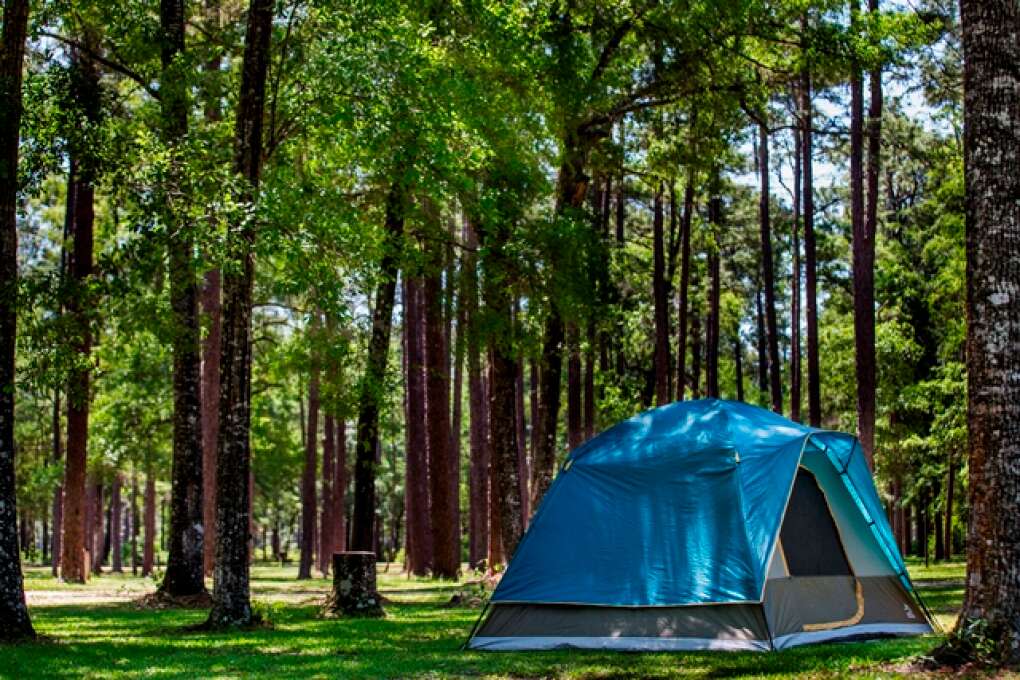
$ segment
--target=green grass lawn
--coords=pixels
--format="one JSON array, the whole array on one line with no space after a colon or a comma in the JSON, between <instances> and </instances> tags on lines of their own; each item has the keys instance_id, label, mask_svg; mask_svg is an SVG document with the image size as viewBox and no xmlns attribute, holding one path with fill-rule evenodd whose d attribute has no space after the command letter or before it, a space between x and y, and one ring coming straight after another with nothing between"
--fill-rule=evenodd
<instances>
[{"instance_id":1,"label":"green grass lawn","mask_svg":"<svg viewBox=\"0 0 1020 680\"><path fill-rule=\"evenodd\" d=\"M444 607L457 586L451 583L407 578L393 567L380 573L380 589L390 601L385 620L329 620L318 618L318 610L330 584L324 579L296 581L296 567L254 566L253 595L271 615L274 627L245 633L216 634L186 632L184 627L204 621L205 611L139 610L130 601L155 588L151 580L125 576L104 575L81 587L56 582L45 568L28 568L26 580L34 623L43 638L37 643L0 647L0 677L7 678L251 678L509 678L816 677L881 677L909 674L908 661L937 644L936 637L811 646L780 653L658 653L644 654L570 651L507 653L461 652L460 647L479 613L477 609ZM926 600L945 628L952 624L963 593L963 564L953 563L927 568L912 563L911 571Z\"/></svg>"}]
</instances>

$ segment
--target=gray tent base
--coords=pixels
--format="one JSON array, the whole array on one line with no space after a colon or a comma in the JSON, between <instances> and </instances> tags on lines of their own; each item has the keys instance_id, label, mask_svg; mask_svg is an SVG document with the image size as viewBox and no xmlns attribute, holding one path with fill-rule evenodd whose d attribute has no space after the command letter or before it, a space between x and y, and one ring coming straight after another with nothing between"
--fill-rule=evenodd
<instances>
[{"instance_id":1,"label":"gray tent base","mask_svg":"<svg viewBox=\"0 0 1020 680\"><path fill-rule=\"evenodd\" d=\"M467 645L472 650L541 650L571 648L634 651L689 651L694 650L765 651L823 642L925 634L932 631L923 610L896 577L815 576L769 579L763 603L717 604L671 607L614 607L564 604L494 603Z\"/></svg>"}]
</instances>

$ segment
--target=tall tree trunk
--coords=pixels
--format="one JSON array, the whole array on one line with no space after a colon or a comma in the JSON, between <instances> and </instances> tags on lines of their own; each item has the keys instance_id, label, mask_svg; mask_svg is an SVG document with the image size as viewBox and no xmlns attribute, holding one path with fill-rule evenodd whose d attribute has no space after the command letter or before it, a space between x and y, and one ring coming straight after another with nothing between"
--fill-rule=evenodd
<instances>
[{"instance_id":1,"label":"tall tree trunk","mask_svg":"<svg viewBox=\"0 0 1020 680\"><path fill-rule=\"evenodd\" d=\"M221 275L217 268L206 273L202 296L202 310L209 317L208 330L203 346L201 403L202 407L203 488L203 525L205 532L203 543L204 557L204 574L209 575L213 573L216 541L216 458L219 422L218 415L220 392L220 368L219 364L221 337Z\"/></svg>"},{"instance_id":2,"label":"tall tree trunk","mask_svg":"<svg viewBox=\"0 0 1020 680\"><path fill-rule=\"evenodd\" d=\"M173 322L172 340L173 358L173 454L168 565L159 590L173 596L187 596L205 592L204 580L202 442L201 420L200 331L198 312L198 289L193 262L194 241L193 224L188 224L184 205L175 205L177 195L185 192L183 162L179 145L187 135L189 102L186 72L182 71L182 55L185 49L185 0L160 0L161 77L160 96L163 141L169 148L169 186L165 188L165 219L168 229L170 299Z\"/></svg>"},{"instance_id":3,"label":"tall tree trunk","mask_svg":"<svg viewBox=\"0 0 1020 680\"><path fill-rule=\"evenodd\" d=\"M111 487L110 513L111 517L110 525L111 547L112 556L111 561L111 568L114 573L123 573L122 556L122 502L121 493L122 479L120 473L115 473Z\"/></svg>"},{"instance_id":4,"label":"tall tree trunk","mask_svg":"<svg viewBox=\"0 0 1020 680\"><path fill-rule=\"evenodd\" d=\"M336 452L334 469L333 496L334 507L333 514L334 537L333 544L335 552L345 552L347 547L346 499L347 475L347 468L346 423L343 417L338 417L335 422L336 432Z\"/></svg>"},{"instance_id":5,"label":"tall tree trunk","mask_svg":"<svg viewBox=\"0 0 1020 680\"><path fill-rule=\"evenodd\" d=\"M83 294L87 279L91 277L93 264L94 190L95 167L82 142L71 143L70 181L73 197L73 246L70 269L74 293L69 296L68 311L74 322L73 350L79 357L79 368L70 376L67 394L67 441L65 467L61 576L64 581L83 583L89 578L85 552L90 536L86 535L85 515L87 442L90 394L90 372L87 367L91 350L91 334L88 309L88 298ZM72 67L77 75L74 79L74 97L81 109L81 115L85 120L76 125L97 124L100 111L99 73L96 65L85 52L74 50L72 54Z\"/></svg>"},{"instance_id":6,"label":"tall tree trunk","mask_svg":"<svg viewBox=\"0 0 1020 680\"><path fill-rule=\"evenodd\" d=\"M680 275L680 285L678 299L678 308L677 399L681 401L685 399L687 380L686 363L688 332L688 301L690 276L691 242L691 231L694 196L694 169L688 169L687 180L684 192L683 213L681 224Z\"/></svg>"},{"instance_id":7,"label":"tall tree trunk","mask_svg":"<svg viewBox=\"0 0 1020 680\"><path fill-rule=\"evenodd\" d=\"M755 292L756 322L757 357L758 362L757 369L757 384L760 402L764 402L768 391L768 365L767 342L764 306L762 299L762 288L760 284Z\"/></svg>"},{"instance_id":8,"label":"tall tree trunk","mask_svg":"<svg viewBox=\"0 0 1020 680\"><path fill-rule=\"evenodd\" d=\"M143 495L144 534L143 540L142 570L141 575L144 577L152 574L154 563L156 526L156 499L155 478L152 470L147 470Z\"/></svg>"},{"instance_id":9,"label":"tall tree trunk","mask_svg":"<svg viewBox=\"0 0 1020 680\"><path fill-rule=\"evenodd\" d=\"M759 157L760 185L759 208L763 284L765 296L765 310L767 337L770 404L773 411L782 415L782 387L775 291L773 253L771 234L769 136L767 121L764 113L759 125Z\"/></svg>"},{"instance_id":10,"label":"tall tree trunk","mask_svg":"<svg viewBox=\"0 0 1020 680\"><path fill-rule=\"evenodd\" d=\"M583 441L582 424L581 381L582 383L579 332L576 322L571 321L567 325L567 351L568 355L567 378L567 434L568 448L572 450L578 447Z\"/></svg>"},{"instance_id":11,"label":"tall tree trunk","mask_svg":"<svg viewBox=\"0 0 1020 680\"><path fill-rule=\"evenodd\" d=\"M690 312L691 320L691 326L690 330L692 338L691 343L692 364L691 385L692 398L698 399L702 397L700 380L702 361L702 332L701 311L698 304L695 302L692 307ZM694 285L696 290L698 285Z\"/></svg>"},{"instance_id":12,"label":"tall tree trunk","mask_svg":"<svg viewBox=\"0 0 1020 680\"><path fill-rule=\"evenodd\" d=\"M794 139L793 160L793 213L791 227L792 274L791 279L791 316L790 335L791 339L789 367L790 373L790 419L796 422L801 421L801 284L800 233L801 205L801 168L802 162L801 129L796 126L793 132ZM793 98L797 97L796 88L794 88Z\"/></svg>"},{"instance_id":13,"label":"tall tree trunk","mask_svg":"<svg viewBox=\"0 0 1020 680\"><path fill-rule=\"evenodd\" d=\"M666 257L664 239L663 183L659 181L656 187L653 203L653 296L655 341L654 349L655 401L657 407L670 402L669 378L670 368L669 319L665 267Z\"/></svg>"},{"instance_id":14,"label":"tall tree trunk","mask_svg":"<svg viewBox=\"0 0 1020 680\"><path fill-rule=\"evenodd\" d=\"M595 383L594 379L596 346L597 340L594 319L589 319L587 326L587 348L585 353L584 376L584 385L583 389L584 397L583 415L585 440L592 438L595 433ZM667 336L667 348L669 338Z\"/></svg>"},{"instance_id":15,"label":"tall tree trunk","mask_svg":"<svg viewBox=\"0 0 1020 680\"><path fill-rule=\"evenodd\" d=\"M538 430L536 447L533 453L532 507L538 507L544 493L552 481L556 461L558 418L561 388L562 348L564 338L563 323L557 310L553 307L546 320L543 338L541 363L539 369L539 418L535 426ZM495 446L495 432L490 430L491 445ZM490 393L494 389L490 383ZM491 449L491 455L495 455L495 451Z\"/></svg>"},{"instance_id":16,"label":"tall tree trunk","mask_svg":"<svg viewBox=\"0 0 1020 680\"><path fill-rule=\"evenodd\" d=\"M251 459L250 438L251 354L251 325L256 225L245 213L228 226L226 253L233 265L223 275L220 411L216 479L217 516L213 603L208 622L209 627L243 626L252 623L249 580L250 482ZM275 3L270 0L250 0L241 75L241 88L236 111L234 169L244 182L238 198L241 205L252 205L256 200L262 165L265 88Z\"/></svg>"},{"instance_id":17,"label":"tall tree trunk","mask_svg":"<svg viewBox=\"0 0 1020 680\"><path fill-rule=\"evenodd\" d=\"M351 549L357 551L370 551L374 549L375 508L375 461L379 438L379 418L384 397L386 368L388 363L394 301L404 227L404 193L399 184L393 184L386 199L384 222L385 235L384 252L379 270L379 278L372 317L372 331L359 395L360 399L356 439L354 473L354 506L351 531Z\"/></svg>"},{"instance_id":18,"label":"tall tree trunk","mask_svg":"<svg viewBox=\"0 0 1020 680\"><path fill-rule=\"evenodd\" d=\"M870 72L870 99L868 115L867 202L866 210L864 202L863 149L863 91L862 74L858 64L854 63L852 68L851 89L851 209L852 217L854 316L857 395L857 433L870 469L874 470L874 449L876 404L874 269L881 142L882 87L880 66ZM858 13L858 0L851 1L853 19ZM877 15L877 0L869 0L869 8Z\"/></svg>"},{"instance_id":19,"label":"tall tree trunk","mask_svg":"<svg viewBox=\"0 0 1020 680\"><path fill-rule=\"evenodd\" d=\"M301 516L302 538L297 579L311 578L315 544L317 533L317 516L316 477L318 458L318 445L320 390L320 368L317 352L313 347L310 364L308 390L308 411L304 462L301 481ZM315 336L318 330L317 314L309 325L310 335Z\"/></svg>"},{"instance_id":20,"label":"tall tree trunk","mask_svg":"<svg viewBox=\"0 0 1020 680\"><path fill-rule=\"evenodd\" d=\"M520 487L523 524L526 529L531 514L529 491L530 468L528 458L526 434L523 371L524 359L519 351L516 358L515 393L515 420L518 469L518 475ZM520 300L515 300L514 318L517 325L518 311L517 306Z\"/></svg>"},{"instance_id":21,"label":"tall tree trunk","mask_svg":"<svg viewBox=\"0 0 1020 680\"><path fill-rule=\"evenodd\" d=\"M807 336L808 380L808 423L813 427L821 427L821 406L817 295L816 250L814 226L813 175L813 124L810 71L806 68L801 71L799 94L800 98L799 113L801 131L803 186L803 210ZM806 14L801 21L802 31L807 32L807 19Z\"/></svg>"},{"instance_id":22,"label":"tall tree trunk","mask_svg":"<svg viewBox=\"0 0 1020 680\"><path fill-rule=\"evenodd\" d=\"M948 453L947 468L948 466L948 478L946 492L945 519L945 556L947 560L951 559L953 551L953 519L955 487L955 457L951 447Z\"/></svg>"},{"instance_id":23,"label":"tall tree trunk","mask_svg":"<svg viewBox=\"0 0 1020 680\"><path fill-rule=\"evenodd\" d=\"M945 559L944 537L943 524L943 514L939 512L935 506L935 502L938 498L941 492L941 485L936 481L933 486L932 510L931 512L934 517L935 551L934 557L936 561L941 561Z\"/></svg>"},{"instance_id":24,"label":"tall tree trunk","mask_svg":"<svg viewBox=\"0 0 1020 680\"><path fill-rule=\"evenodd\" d=\"M203 530L204 573L207 577L213 575L216 540L216 461L219 421L221 325L221 273L217 267L206 272L200 298L202 312L207 318L207 332L202 347L201 380L201 403L203 506ZM215 124L222 119L221 105L222 94L217 87L209 85L216 79L209 77L206 81L204 116L208 123ZM207 25L220 26L220 0L204 0ZM218 74L221 67L221 57L216 53L205 66L206 74Z\"/></svg>"},{"instance_id":25,"label":"tall tree trunk","mask_svg":"<svg viewBox=\"0 0 1020 680\"><path fill-rule=\"evenodd\" d=\"M139 566L138 539L140 520L140 516L138 504L138 494L137 471L133 467L132 471L130 505L130 539L131 567L132 575L137 575Z\"/></svg>"},{"instance_id":26,"label":"tall tree trunk","mask_svg":"<svg viewBox=\"0 0 1020 680\"><path fill-rule=\"evenodd\" d=\"M104 515L103 490L104 486L100 480L94 484L94 492L92 498L94 505L91 517L92 518L91 535L92 541L91 562L92 572L97 575L102 573L102 568L104 560Z\"/></svg>"},{"instance_id":27,"label":"tall tree trunk","mask_svg":"<svg viewBox=\"0 0 1020 680\"><path fill-rule=\"evenodd\" d=\"M743 380L743 345L741 341L738 327L737 331L734 337L734 363L736 391L736 401L744 401Z\"/></svg>"},{"instance_id":28,"label":"tall tree trunk","mask_svg":"<svg viewBox=\"0 0 1020 680\"><path fill-rule=\"evenodd\" d=\"M52 502L52 541L51 545L52 565L52 574L55 578L59 573L61 549L63 501L63 485L62 481L55 487ZM55 465L63 465L61 425L61 402L59 389L55 389L52 417L52 457Z\"/></svg>"},{"instance_id":29,"label":"tall tree trunk","mask_svg":"<svg viewBox=\"0 0 1020 680\"><path fill-rule=\"evenodd\" d=\"M405 271L403 283L405 338L405 359L407 406L407 421L405 426L407 439L406 481L405 502L407 510L406 526L408 551L408 569L412 574L423 576L432 568L432 534L429 501L430 489L427 445L424 324L420 277Z\"/></svg>"},{"instance_id":30,"label":"tall tree trunk","mask_svg":"<svg viewBox=\"0 0 1020 680\"><path fill-rule=\"evenodd\" d=\"M7 641L35 636L26 604L17 533L14 424L15 408L14 396L17 300L17 201L20 124L22 109L22 77L29 8L28 0L4 0L2 42L0 46L0 249L0 374L0 461L0 552L4 557L0 561L0 640Z\"/></svg>"},{"instance_id":31,"label":"tall tree trunk","mask_svg":"<svg viewBox=\"0 0 1020 680\"><path fill-rule=\"evenodd\" d=\"M851 96L850 113L850 206L852 229L853 289L857 399L857 433L869 467L873 471L874 422L875 418L874 311L873 269L874 265L874 232L870 231L874 225L867 223L864 212L864 185L863 162L864 149L863 126L863 79L859 63L854 59L851 66L850 87ZM851 26L858 26L860 7L859 0L850 0Z\"/></svg>"},{"instance_id":32,"label":"tall tree trunk","mask_svg":"<svg viewBox=\"0 0 1020 680\"><path fill-rule=\"evenodd\" d=\"M332 409L327 409L325 414L323 427L321 500L318 563L319 572L324 576L328 575L334 549L333 543L335 518L333 514L334 505L333 498L334 463L335 449L335 424Z\"/></svg>"},{"instance_id":33,"label":"tall tree trunk","mask_svg":"<svg viewBox=\"0 0 1020 680\"><path fill-rule=\"evenodd\" d=\"M459 518L458 513L459 468L456 460L452 459L450 447L450 394L448 378L448 357L444 327L441 252L432 252L431 264L425 272L423 289L425 314L426 358L426 422L429 458L430 503L433 550L433 574L439 578L457 578L460 564Z\"/></svg>"},{"instance_id":34,"label":"tall tree trunk","mask_svg":"<svg viewBox=\"0 0 1020 680\"><path fill-rule=\"evenodd\" d=\"M1020 371L1016 340L1020 335L1020 225L1020 173L1020 89L1020 7L1014 2L981 2L965 0L961 3L964 57L964 159L965 167L968 330L967 334L970 525L967 546L967 587L959 627L978 617L989 622L988 634L998 639L1005 661L1020 662L1020 513L1016 512L1020 494L1020 384L1015 377Z\"/></svg>"},{"instance_id":35,"label":"tall tree trunk","mask_svg":"<svg viewBox=\"0 0 1020 680\"><path fill-rule=\"evenodd\" d=\"M486 558L488 543L489 486L488 417L478 324L478 285L477 262L475 254L478 244L473 225L466 218L464 226L464 240L466 248L462 262L462 295L461 304L465 311L465 327L467 356L470 430L469 437L470 448L469 483L469 564L476 569Z\"/></svg>"},{"instance_id":36,"label":"tall tree trunk","mask_svg":"<svg viewBox=\"0 0 1020 680\"><path fill-rule=\"evenodd\" d=\"M709 276L708 297L709 316L706 331L706 391L708 397L718 398L720 396L718 374L720 334L720 297L721 293L720 238L722 201L718 195L713 195L709 200L708 213L712 239L708 256L708 272ZM717 176L714 184L718 184Z\"/></svg>"},{"instance_id":37,"label":"tall tree trunk","mask_svg":"<svg viewBox=\"0 0 1020 680\"><path fill-rule=\"evenodd\" d=\"M482 296L490 317L499 325L499 332L490 334L490 376L488 400L490 447L490 520L495 519L499 524L490 524L490 544L498 537L498 547L490 545L490 558L512 556L524 528L523 505L519 472L515 400L517 369L516 329L514 324L511 293L513 274L506 250L509 237L508 224L476 222L482 251L487 256L482 260L483 272ZM559 385L559 347L557 342L554 350L546 358L557 362L555 382ZM555 402L546 404L548 408L543 415L546 419L558 409L558 389ZM551 324L562 326L554 310L547 320L547 340ZM536 467L543 458L536 451ZM555 438L555 420L551 430Z\"/></svg>"}]
</instances>

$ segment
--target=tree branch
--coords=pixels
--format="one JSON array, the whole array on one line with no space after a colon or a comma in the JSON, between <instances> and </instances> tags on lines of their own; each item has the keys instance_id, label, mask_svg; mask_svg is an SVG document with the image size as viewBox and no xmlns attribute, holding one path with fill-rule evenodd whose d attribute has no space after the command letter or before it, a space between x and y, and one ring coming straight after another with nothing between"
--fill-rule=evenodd
<instances>
[{"instance_id":1,"label":"tree branch","mask_svg":"<svg viewBox=\"0 0 1020 680\"><path fill-rule=\"evenodd\" d=\"M97 62L135 82L157 101L161 99L159 91L151 86L150 82L140 74L121 63L108 59L83 43L68 37L42 30L41 36L50 38L81 51Z\"/></svg>"}]
</instances>

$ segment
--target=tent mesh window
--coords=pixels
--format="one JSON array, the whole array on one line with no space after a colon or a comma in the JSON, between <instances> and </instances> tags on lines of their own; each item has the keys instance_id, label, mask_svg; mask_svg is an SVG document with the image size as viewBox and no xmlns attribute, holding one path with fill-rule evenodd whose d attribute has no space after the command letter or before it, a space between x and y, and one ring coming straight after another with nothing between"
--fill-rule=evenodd
<instances>
[{"instance_id":1,"label":"tent mesh window","mask_svg":"<svg viewBox=\"0 0 1020 680\"><path fill-rule=\"evenodd\" d=\"M780 537L790 576L853 576L834 520L829 510L825 497L814 476L804 468L799 468L782 527Z\"/></svg>"}]
</instances>

